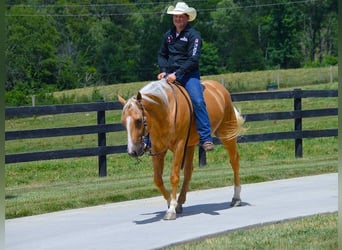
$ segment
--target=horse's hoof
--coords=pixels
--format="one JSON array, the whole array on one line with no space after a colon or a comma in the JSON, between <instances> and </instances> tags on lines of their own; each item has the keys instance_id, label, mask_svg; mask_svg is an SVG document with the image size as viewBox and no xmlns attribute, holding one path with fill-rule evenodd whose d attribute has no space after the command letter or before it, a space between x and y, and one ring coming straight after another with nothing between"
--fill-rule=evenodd
<instances>
[{"instance_id":1,"label":"horse's hoof","mask_svg":"<svg viewBox=\"0 0 342 250\"><path fill-rule=\"evenodd\" d=\"M176 208L176 212L177 214L181 214L183 212L183 208L181 204L178 204Z\"/></svg>"},{"instance_id":2,"label":"horse's hoof","mask_svg":"<svg viewBox=\"0 0 342 250\"><path fill-rule=\"evenodd\" d=\"M240 206L241 204L241 199L237 198L232 198L231 206L234 207Z\"/></svg>"},{"instance_id":3,"label":"horse's hoof","mask_svg":"<svg viewBox=\"0 0 342 250\"><path fill-rule=\"evenodd\" d=\"M166 220L175 220L176 218L176 213L172 212L167 212L164 217L163 219Z\"/></svg>"}]
</instances>

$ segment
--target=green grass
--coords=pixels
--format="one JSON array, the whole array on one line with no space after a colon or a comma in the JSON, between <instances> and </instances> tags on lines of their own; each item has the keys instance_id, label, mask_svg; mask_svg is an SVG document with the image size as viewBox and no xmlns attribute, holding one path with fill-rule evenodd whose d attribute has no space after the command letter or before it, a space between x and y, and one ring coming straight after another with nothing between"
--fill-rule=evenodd
<instances>
[{"instance_id":1,"label":"green grass","mask_svg":"<svg viewBox=\"0 0 342 250\"><path fill-rule=\"evenodd\" d=\"M107 169L108 177L98 178L97 157L89 157L11 164L6 165L5 174L6 184L5 191L6 218L14 218L68 209L156 196L161 196L153 184L151 158L145 155L139 162L125 154L108 155ZM294 140L283 140L254 143L239 143L240 158L240 174L242 184L261 182L303 176L337 172L338 145L336 136L327 138L304 139L303 158L297 160L294 155ZM337 249L337 213L323 215L317 215L305 218L236 231L214 237L210 237L166 249L319 249ZM222 76L207 77L221 81L233 92L238 88L245 90L264 90L267 84L279 75L281 90L297 88L308 89L337 89L337 82L322 84L330 69L326 69L306 69L283 71L273 71L231 74ZM220 145L214 151L207 154L207 166L198 167L198 156L196 151L195 160L195 169L189 191L233 185L233 174L228 162L227 154ZM85 135L37 139L6 141L6 154L22 152L88 147L97 146L97 135ZM96 124L96 113L77 113L79 114L45 116L17 119L5 120L6 131L86 125ZM240 102L234 104L245 114L293 110L293 100L283 100ZM249 128L246 134L266 133L280 131L293 131L293 120L253 122L245 124ZM117 93L127 97L136 93L146 82L120 85L105 86L100 89L106 100L116 100ZM303 129L325 129L337 127L337 116L303 119ZM337 98L317 98L313 99L303 99L302 108L309 109L337 107ZM79 90L75 90L57 93L55 95L69 100L80 101L94 92L94 88L86 88ZM124 131L107 134L107 145L119 145L127 143ZM167 187L172 159L171 153L166 156L164 178ZM107 114L107 123L119 123L121 111L112 111ZM333 67L334 75L337 69ZM101 87L95 87L96 92Z\"/></svg>"},{"instance_id":2,"label":"green grass","mask_svg":"<svg viewBox=\"0 0 342 250\"><path fill-rule=\"evenodd\" d=\"M337 213L331 213L333 214L316 215L307 217L273 224L238 230L233 232L206 238L183 244L176 246L166 247L165 250L187 250L193 249L218 250L223 249L250 250L271 250L275 249L290 250L303 250L307 249L314 250L319 250L323 249L328 250L333 250L338 249L337 224Z\"/></svg>"},{"instance_id":3,"label":"green grass","mask_svg":"<svg viewBox=\"0 0 342 250\"><path fill-rule=\"evenodd\" d=\"M12 218L92 205L156 196L160 195L152 182L151 157L145 156L138 162L124 154L108 156L107 169L108 176L104 178L98 178L98 165L96 157L89 157L10 164L6 165L5 175L6 181L6 218ZM283 140L255 143L239 143L239 148L241 159L241 169L240 173L242 184L333 172L337 172L337 155L338 149L336 136L327 138L304 139L303 159L296 159L294 155L294 140ZM327 69L301 69L301 70L280 71L276 73L270 71L264 72L240 73L224 75L225 82L245 82L247 90L255 90L271 74L281 74L282 89L294 88L283 79L299 78L296 86L305 89L337 89L337 82L320 84L314 78L314 73L320 70L324 70L327 75ZM190 188L192 190L203 189L233 185L232 171L228 163L227 155L222 146L217 146L216 150L207 154L208 165L199 169L197 162L198 156L195 156L195 170ZM6 154L14 153L88 147L97 147L97 135L83 135L73 136L7 141L5 146ZM86 125L96 124L96 112L84 113L40 116L18 119L9 119L5 121L6 131ZM243 114L293 110L293 101L289 100L250 101L234 103L241 109ZM294 125L292 120L247 122L248 134L266 133L281 131L292 131ZM101 87L102 91L107 93L108 99L115 99L117 93L128 96L137 90L146 83L127 84ZM337 117L324 117L318 118L303 119L303 129L325 129L337 127ZM302 108L307 109L337 107L337 98L303 99ZM107 145L121 145L126 143L126 137L125 132L116 132L107 134ZM76 99L86 95L91 95L92 88L56 93L57 96L75 95ZM107 123L120 123L121 110L108 112L107 116ZM172 155L168 154L165 163L165 182L168 186L168 177L172 160ZM309 78L313 81L314 85L306 85ZM299 79L305 82L304 86L298 86Z\"/></svg>"},{"instance_id":4,"label":"green grass","mask_svg":"<svg viewBox=\"0 0 342 250\"><path fill-rule=\"evenodd\" d=\"M332 75L333 82L336 82L338 78L338 66L333 67L309 68L282 70L272 70L234 73L218 75L202 76L202 80L209 79L216 80L220 82L231 92L258 91L262 91L266 90L266 86L270 83L279 81L279 86L281 90L287 89L300 88L309 85L319 85L328 83L331 81L330 76ZM91 100L96 92L96 96L101 96L104 100L109 101L117 100L117 96L118 94L126 98L128 98L136 94L141 87L142 87L149 82L135 82L137 83L125 84L119 84L91 87L87 87L80 89L69 90L54 93L53 96L60 99L63 104L65 101L72 102L85 102ZM35 101L39 104L39 99Z\"/></svg>"},{"instance_id":5,"label":"green grass","mask_svg":"<svg viewBox=\"0 0 342 250\"><path fill-rule=\"evenodd\" d=\"M139 164L125 154L113 155L108 157L108 177L104 178L97 177L97 158L83 158L47 161L17 164L11 164L6 167L6 218L12 218L67 209L135 199L160 195L153 184L150 157L144 156ZM241 180L243 184L317 174L337 172L337 142L336 138L309 139L304 147L304 158L295 160L293 150L293 142L285 141L240 144L239 148L241 155ZM218 146L216 150L207 156L208 164L204 167L196 167L189 190L205 189L233 185L232 171L228 163L227 157L222 146ZM169 186L168 176L172 158L169 154L166 160L165 179L166 185ZM327 145L323 149L320 145Z\"/></svg>"}]
</instances>

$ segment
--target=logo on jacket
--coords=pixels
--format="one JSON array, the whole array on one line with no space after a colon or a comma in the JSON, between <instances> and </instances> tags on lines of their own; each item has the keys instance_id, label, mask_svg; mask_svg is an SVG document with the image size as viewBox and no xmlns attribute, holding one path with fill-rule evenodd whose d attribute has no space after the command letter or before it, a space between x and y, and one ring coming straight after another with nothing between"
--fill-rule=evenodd
<instances>
[{"instance_id":1,"label":"logo on jacket","mask_svg":"<svg viewBox=\"0 0 342 250\"><path fill-rule=\"evenodd\" d=\"M188 41L187 37L181 37L180 40L183 41L187 42Z\"/></svg>"},{"instance_id":2,"label":"logo on jacket","mask_svg":"<svg viewBox=\"0 0 342 250\"><path fill-rule=\"evenodd\" d=\"M192 55L194 55L192 56L196 55L198 48L199 44L199 40L197 37L194 42L194 46Z\"/></svg>"},{"instance_id":3,"label":"logo on jacket","mask_svg":"<svg viewBox=\"0 0 342 250\"><path fill-rule=\"evenodd\" d=\"M173 36L171 35L170 34L167 38L167 43L171 43L173 40Z\"/></svg>"}]
</instances>

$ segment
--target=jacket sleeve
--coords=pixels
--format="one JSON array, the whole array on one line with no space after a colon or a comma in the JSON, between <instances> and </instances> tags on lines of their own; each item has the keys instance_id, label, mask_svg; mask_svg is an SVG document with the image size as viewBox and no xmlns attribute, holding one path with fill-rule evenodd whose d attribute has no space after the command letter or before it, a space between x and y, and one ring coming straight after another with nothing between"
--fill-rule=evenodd
<instances>
[{"instance_id":1,"label":"jacket sleeve","mask_svg":"<svg viewBox=\"0 0 342 250\"><path fill-rule=\"evenodd\" d=\"M158 63L160 71L161 72L167 72L168 66L169 50L168 52L167 39L168 33L164 34L161 46L160 47L158 54Z\"/></svg>"},{"instance_id":2,"label":"jacket sleeve","mask_svg":"<svg viewBox=\"0 0 342 250\"><path fill-rule=\"evenodd\" d=\"M202 40L200 36L197 32L192 32L188 42L189 42L188 47L188 58L180 67L176 72L176 78L180 78L185 74L199 69L199 62L202 44Z\"/></svg>"}]
</instances>

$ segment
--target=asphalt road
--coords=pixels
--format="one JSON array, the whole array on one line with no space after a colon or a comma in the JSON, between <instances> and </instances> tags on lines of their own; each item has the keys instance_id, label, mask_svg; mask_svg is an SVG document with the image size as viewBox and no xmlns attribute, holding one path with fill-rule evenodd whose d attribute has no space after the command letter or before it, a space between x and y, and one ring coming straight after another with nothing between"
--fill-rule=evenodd
<instances>
[{"instance_id":1,"label":"asphalt road","mask_svg":"<svg viewBox=\"0 0 342 250\"><path fill-rule=\"evenodd\" d=\"M224 232L261 224L274 222L321 213L338 211L338 174L326 174L322 175L244 185L241 193L242 207L231 208L230 203L233 193L233 187L220 188L201 191L189 192L182 214L173 221L164 221L163 217L166 210L166 202L160 197L116 203L86 208L70 210L34 216L6 220L6 250L36 250L45 249L66 250L89 249L104 250L125 249L129 250L140 249L156 249L173 244Z\"/></svg>"}]
</instances>

